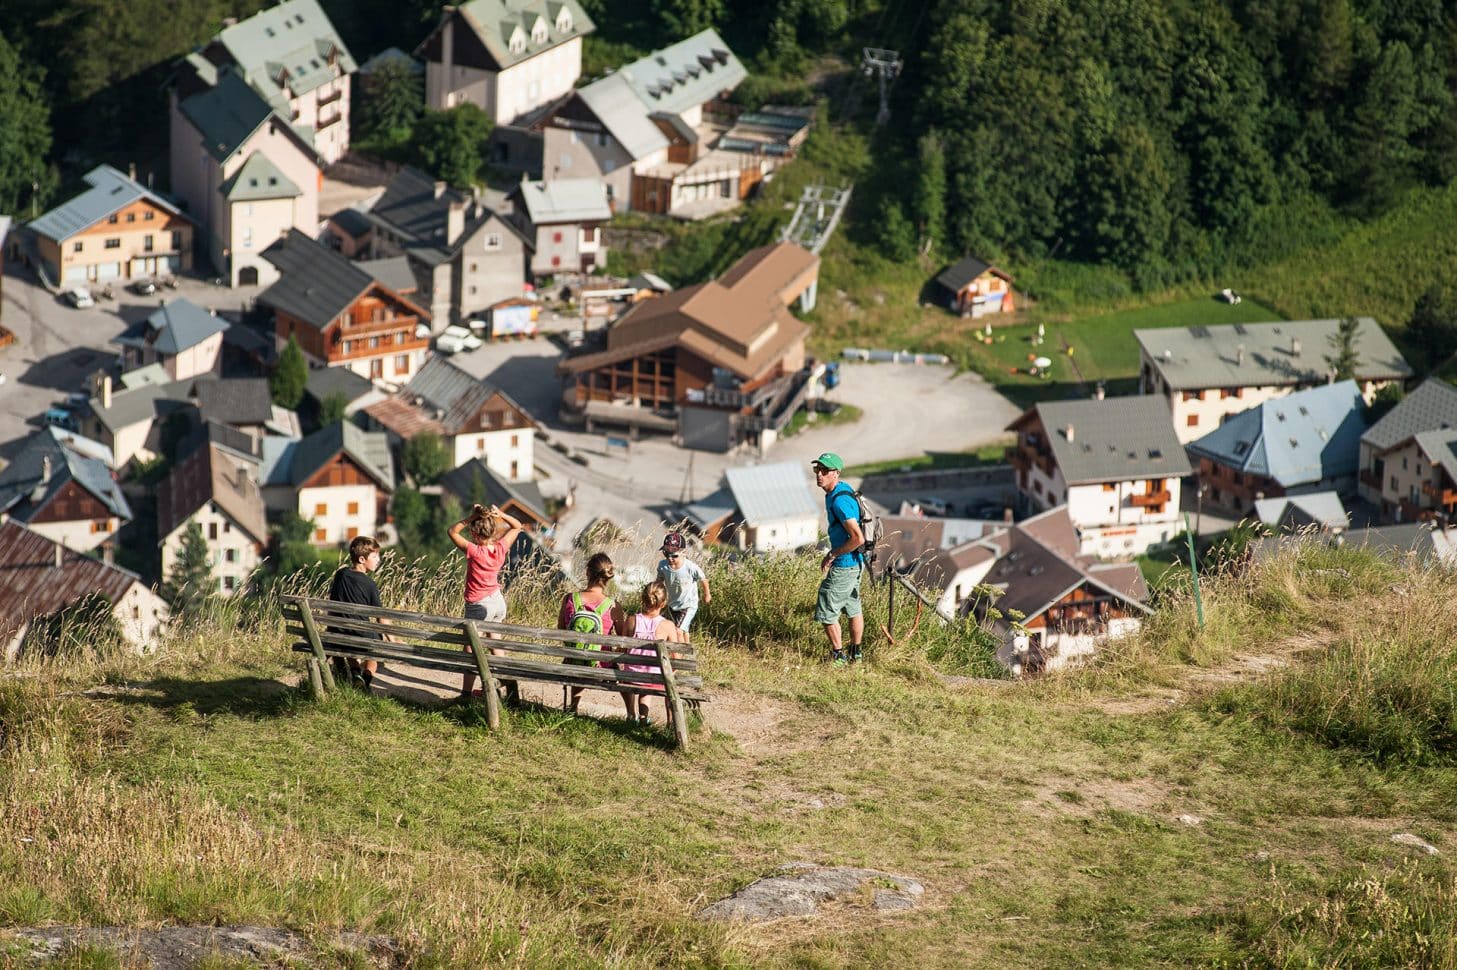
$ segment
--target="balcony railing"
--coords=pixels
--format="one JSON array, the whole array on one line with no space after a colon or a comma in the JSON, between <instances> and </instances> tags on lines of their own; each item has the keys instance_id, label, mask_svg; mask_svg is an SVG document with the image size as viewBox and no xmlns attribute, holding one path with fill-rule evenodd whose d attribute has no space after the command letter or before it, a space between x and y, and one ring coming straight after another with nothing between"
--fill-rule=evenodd
<instances>
[{"instance_id":1,"label":"balcony railing","mask_svg":"<svg viewBox=\"0 0 1457 970\"><path fill-rule=\"evenodd\" d=\"M342 116L342 111L336 111L328 114L321 114L316 122L315 127L316 131L321 131L341 120Z\"/></svg>"},{"instance_id":2,"label":"balcony railing","mask_svg":"<svg viewBox=\"0 0 1457 970\"><path fill-rule=\"evenodd\" d=\"M331 94L319 98L317 103L320 108L338 101L342 99L344 92L342 86L335 89Z\"/></svg>"},{"instance_id":3,"label":"balcony railing","mask_svg":"<svg viewBox=\"0 0 1457 970\"><path fill-rule=\"evenodd\" d=\"M1382 486L1381 478L1373 470L1365 469L1360 471L1358 478L1361 483L1379 491L1381 490Z\"/></svg>"},{"instance_id":4,"label":"balcony railing","mask_svg":"<svg viewBox=\"0 0 1457 970\"><path fill-rule=\"evenodd\" d=\"M1445 488L1436 483L1430 482L1424 482L1421 486L1421 492L1444 506L1457 503L1457 489Z\"/></svg>"},{"instance_id":5,"label":"balcony railing","mask_svg":"<svg viewBox=\"0 0 1457 970\"><path fill-rule=\"evenodd\" d=\"M1148 507L1166 505L1171 499L1171 492L1167 489L1149 493L1135 494L1130 497L1131 505L1138 507Z\"/></svg>"}]
</instances>

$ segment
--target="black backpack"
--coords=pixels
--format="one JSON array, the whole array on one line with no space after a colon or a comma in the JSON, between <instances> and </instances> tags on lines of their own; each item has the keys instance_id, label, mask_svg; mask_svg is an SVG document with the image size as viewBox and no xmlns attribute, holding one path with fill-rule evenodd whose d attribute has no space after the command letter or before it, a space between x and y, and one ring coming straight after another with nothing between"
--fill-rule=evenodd
<instances>
[{"instance_id":1,"label":"black backpack","mask_svg":"<svg viewBox=\"0 0 1457 970\"><path fill-rule=\"evenodd\" d=\"M881 524L880 517L871 511L860 491L846 484L849 493L857 503L858 517L863 537L862 545L852 552L858 557L865 568L870 569L875 564L877 553L877 544L881 537ZM839 492L838 485L835 491Z\"/></svg>"}]
</instances>

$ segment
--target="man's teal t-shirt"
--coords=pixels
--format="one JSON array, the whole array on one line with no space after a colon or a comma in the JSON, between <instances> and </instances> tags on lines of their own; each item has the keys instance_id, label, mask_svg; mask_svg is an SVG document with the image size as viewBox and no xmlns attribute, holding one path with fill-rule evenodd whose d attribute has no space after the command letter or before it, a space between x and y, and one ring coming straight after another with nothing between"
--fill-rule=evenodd
<instances>
[{"instance_id":1,"label":"man's teal t-shirt","mask_svg":"<svg viewBox=\"0 0 1457 970\"><path fill-rule=\"evenodd\" d=\"M845 543L850 535L843 523L850 520L859 521L859 504L853 494L853 490L847 483L841 482L826 495L825 503L828 520L828 535L831 549L837 548ZM837 555L832 562L833 567L852 567L860 564L859 553L851 552Z\"/></svg>"}]
</instances>

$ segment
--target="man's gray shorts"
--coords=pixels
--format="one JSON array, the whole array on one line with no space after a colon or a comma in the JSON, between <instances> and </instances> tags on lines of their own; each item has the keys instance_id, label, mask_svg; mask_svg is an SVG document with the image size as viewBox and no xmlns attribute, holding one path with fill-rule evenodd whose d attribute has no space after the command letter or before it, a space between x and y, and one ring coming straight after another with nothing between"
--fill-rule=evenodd
<instances>
[{"instance_id":1,"label":"man's gray shorts","mask_svg":"<svg viewBox=\"0 0 1457 970\"><path fill-rule=\"evenodd\" d=\"M862 615L862 607L859 592L862 567L858 565L844 567L832 567L819 586L815 615L816 622L823 624L838 623L841 612L851 618Z\"/></svg>"}]
</instances>

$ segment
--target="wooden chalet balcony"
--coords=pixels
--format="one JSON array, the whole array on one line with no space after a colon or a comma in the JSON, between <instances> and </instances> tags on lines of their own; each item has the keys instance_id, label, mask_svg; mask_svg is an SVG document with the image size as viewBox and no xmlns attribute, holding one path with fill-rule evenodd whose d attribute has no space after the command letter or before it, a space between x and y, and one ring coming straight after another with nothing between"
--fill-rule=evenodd
<instances>
[{"instance_id":1,"label":"wooden chalet balcony","mask_svg":"<svg viewBox=\"0 0 1457 970\"><path fill-rule=\"evenodd\" d=\"M1054 475L1052 456L1041 452L1034 446L1026 444L1020 444L1016 446L1008 447L1005 454L1009 463L1019 470L1029 470L1034 467L1040 468L1048 476Z\"/></svg>"},{"instance_id":2,"label":"wooden chalet balcony","mask_svg":"<svg viewBox=\"0 0 1457 970\"><path fill-rule=\"evenodd\" d=\"M1138 507L1149 507L1165 505L1171 500L1171 493L1167 488L1155 492L1131 495L1130 500L1132 505Z\"/></svg>"},{"instance_id":3,"label":"wooden chalet balcony","mask_svg":"<svg viewBox=\"0 0 1457 970\"><path fill-rule=\"evenodd\" d=\"M1369 469L1364 469L1360 471L1358 476L1360 483L1375 489L1379 492L1382 488L1381 476Z\"/></svg>"},{"instance_id":4,"label":"wooden chalet balcony","mask_svg":"<svg viewBox=\"0 0 1457 970\"><path fill-rule=\"evenodd\" d=\"M1445 505L1457 504L1457 489L1445 488L1431 482L1424 482L1421 487L1422 493L1434 499L1438 504Z\"/></svg>"},{"instance_id":5,"label":"wooden chalet balcony","mask_svg":"<svg viewBox=\"0 0 1457 970\"><path fill-rule=\"evenodd\" d=\"M336 110L328 113L321 112L316 122L315 127L316 131L321 131L336 123L342 119L342 110Z\"/></svg>"},{"instance_id":6,"label":"wooden chalet balcony","mask_svg":"<svg viewBox=\"0 0 1457 970\"><path fill-rule=\"evenodd\" d=\"M335 88L332 94L319 98L317 103L320 108L338 101L342 99L344 93L342 86Z\"/></svg>"},{"instance_id":7,"label":"wooden chalet balcony","mask_svg":"<svg viewBox=\"0 0 1457 970\"><path fill-rule=\"evenodd\" d=\"M380 320L362 320L351 322L339 329L340 339L356 340L389 332L407 330L407 343L414 340L414 330L420 321L418 317L412 316L393 316Z\"/></svg>"}]
</instances>

